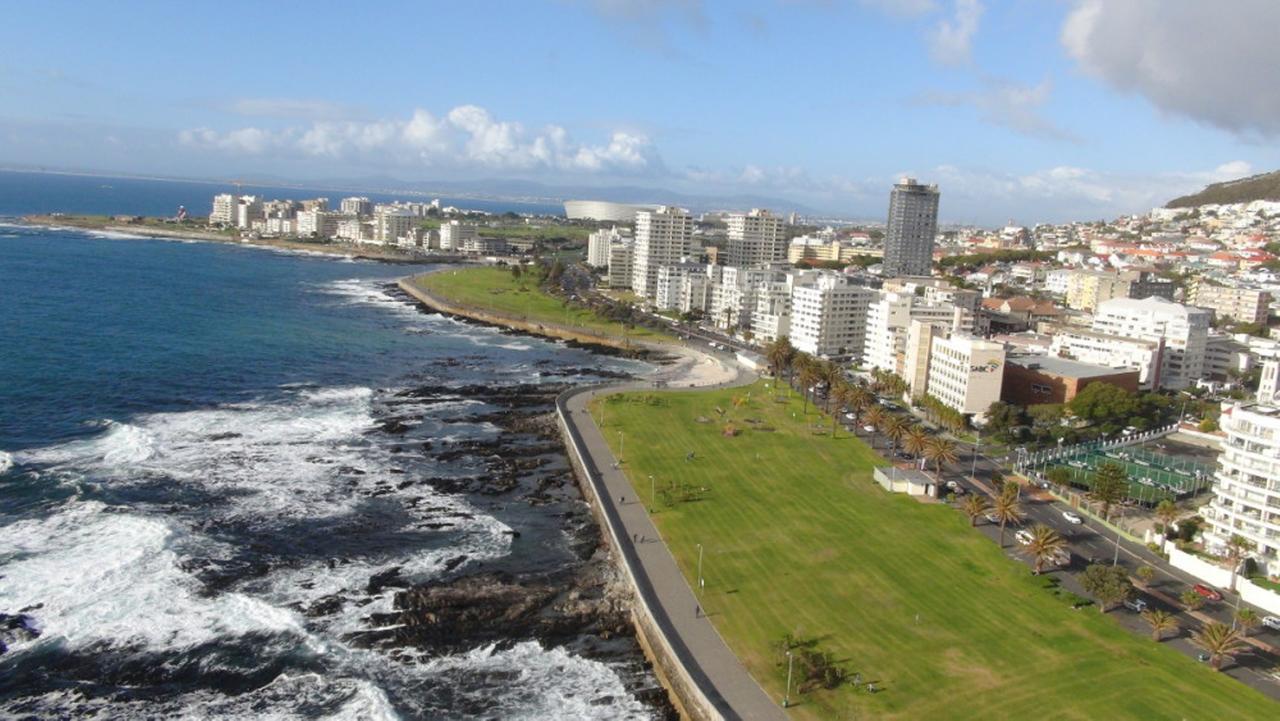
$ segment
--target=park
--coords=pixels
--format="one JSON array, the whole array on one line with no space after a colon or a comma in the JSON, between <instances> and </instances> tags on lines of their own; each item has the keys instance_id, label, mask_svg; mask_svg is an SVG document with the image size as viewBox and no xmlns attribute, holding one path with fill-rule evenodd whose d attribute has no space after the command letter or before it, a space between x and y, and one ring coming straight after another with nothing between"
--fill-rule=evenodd
<instances>
[{"instance_id":1,"label":"park","mask_svg":"<svg viewBox=\"0 0 1280 721\"><path fill-rule=\"evenodd\" d=\"M948 718L1053 716L1063 718L1273 718L1274 701L1158 643L1131 634L1104 614L1074 610L1033 578L1012 547L1001 549L970 527L966 516L944 503L888 494L871 480L871 469L884 461L843 427L834 434L829 419L789 389L761 381L743 388L692 392L639 392L596 398L591 411L692 587L700 590L701 608L758 682L779 702L787 691L786 650L817 653L839 668L830 681L791 686L792 713L799 718Z\"/></svg>"}]
</instances>

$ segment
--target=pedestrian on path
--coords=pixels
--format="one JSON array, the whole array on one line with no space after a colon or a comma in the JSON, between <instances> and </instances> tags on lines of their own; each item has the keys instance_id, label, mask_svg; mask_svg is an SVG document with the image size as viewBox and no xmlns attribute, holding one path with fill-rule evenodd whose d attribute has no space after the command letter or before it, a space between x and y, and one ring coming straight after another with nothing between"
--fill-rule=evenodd
<instances>
[{"instance_id":1,"label":"pedestrian on path","mask_svg":"<svg viewBox=\"0 0 1280 721\"><path fill-rule=\"evenodd\" d=\"M700 605L696 604L695 607L695 618L697 618L701 617L701 612Z\"/></svg>"}]
</instances>

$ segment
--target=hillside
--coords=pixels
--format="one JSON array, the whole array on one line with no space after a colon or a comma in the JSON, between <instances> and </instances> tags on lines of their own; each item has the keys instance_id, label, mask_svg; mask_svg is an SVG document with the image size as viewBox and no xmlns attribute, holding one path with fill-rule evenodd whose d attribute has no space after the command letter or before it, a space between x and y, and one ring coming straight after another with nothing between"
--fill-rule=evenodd
<instances>
[{"instance_id":1,"label":"hillside","mask_svg":"<svg viewBox=\"0 0 1280 721\"><path fill-rule=\"evenodd\" d=\"M1256 200L1265 200L1280 201L1280 171L1276 171L1235 180L1212 184L1196 193L1177 198L1169 202L1165 207L1172 208L1193 207L1208 204L1224 204L1248 202Z\"/></svg>"}]
</instances>

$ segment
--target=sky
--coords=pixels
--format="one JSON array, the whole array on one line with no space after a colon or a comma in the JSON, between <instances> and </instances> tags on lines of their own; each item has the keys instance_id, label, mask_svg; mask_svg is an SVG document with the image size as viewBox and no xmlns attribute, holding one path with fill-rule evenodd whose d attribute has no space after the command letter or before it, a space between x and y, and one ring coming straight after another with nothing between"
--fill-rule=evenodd
<instances>
[{"instance_id":1,"label":"sky","mask_svg":"<svg viewBox=\"0 0 1280 721\"><path fill-rule=\"evenodd\" d=\"M490 179L535 181L553 188L644 187L661 203L664 194L762 197L856 219L884 217L891 184L904 174L940 186L942 221L990 225L1099 219L1146 210L1212 182L1280 169L1279 1L1265 0L474 0L467 2L223 2L203 7L171 2L82 2L9 3L0 27L0 163L218 179L267 176L292 180L392 178L441 184Z\"/></svg>"}]
</instances>

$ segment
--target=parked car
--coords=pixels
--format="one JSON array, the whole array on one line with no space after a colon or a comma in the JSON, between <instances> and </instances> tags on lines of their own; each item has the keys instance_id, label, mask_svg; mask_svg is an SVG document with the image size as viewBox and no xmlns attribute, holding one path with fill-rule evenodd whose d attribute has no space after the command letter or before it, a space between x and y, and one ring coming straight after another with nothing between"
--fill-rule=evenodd
<instances>
[{"instance_id":1,"label":"parked car","mask_svg":"<svg viewBox=\"0 0 1280 721\"><path fill-rule=\"evenodd\" d=\"M875 426L869 424L863 426L863 430L868 433L874 433L876 429L875 430Z\"/></svg>"},{"instance_id":2,"label":"parked car","mask_svg":"<svg viewBox=\"0 0 1280 721\"><path fill-rule=\"evenodd\" d=\"M1196 584L1192 587L1193 591L1206 599L1212 601L1217 602L1222 600L1222 596L1220 592L1204 584Z\"/></svg>"},{"instance_id":3,"label":"parked car","mask_svg":"<svg viewBox=\"0 0 1280 721\"><path fill-rule=\"evenodd\" d=\"M1280 616L1268 615L1263 618L1261 622L1265 627L1275 630L1280 630Z\"/></svg>"},{"instance_id":4,"label":"parked car","mask_svg":"<svg viewBox=\"0 0 1280 721\"><path fill-rule=\"evenodd\" d=\"M1031 543L1034 537L1029 530L1021 529L1015 533L1015 540L1022 545L1027 545Z\"/></svg>"},{"instance_id":5,"label":"parked car","mask_svg":"<svg viewBox=\"0 0 1280 721\"><path fill-rule=\"evenodd\" d=\"M1145 600L1138 598L1132 598L1123 602L1125 607L1135 612L1140 613L1146 610L1148 606Z\"/></svg>"},{"instance_id":6,"label":"parked car","mask_svg":"<svg viewBox=\"0 0 1280 721\"><path fill-rule=\"evenodd\" d=\"M994 524L998 524L999 520L994 513L989 513L984 514L984 518L990 523Z\"/></svg>"},{"instance_id":7,"label":"parked car","mask_svg":"<svg viewBox=\"0 0 1280 721\"><path fill-rule=\"evenodd\" d=\"M1062 516L1065 520L1074 525L1079 525L1083 524L1083 518L1077 514L1071 511L1063 511Z\"/></svg>"}]
</instances>

